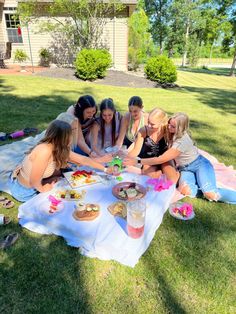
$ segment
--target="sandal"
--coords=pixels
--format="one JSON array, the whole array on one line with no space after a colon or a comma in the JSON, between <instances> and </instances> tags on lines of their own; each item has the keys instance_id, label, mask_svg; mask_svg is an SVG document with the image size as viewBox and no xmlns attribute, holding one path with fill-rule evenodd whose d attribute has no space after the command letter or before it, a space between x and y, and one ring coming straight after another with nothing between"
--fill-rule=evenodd
<instances>
[{"instance_id":1,"label":"sandal","mask_svg":"<svg viewBox=\"0 0 236 314\"><path fill-rule=\"evenodd\" d=\"M6 225L10 223L11 222L11 218L3 215L4 214L0 214L0 225Z\"/></svg>"},{"instance_id":2,"label":"sandal","mask_svg":"<svg viewBox=\"0 0 236 314\"><path fill-rule=\"evenodd\" d=\"M9 209L13 207L14 207L15 203L7 198L2 196L0 196L0 207L7 208L5 209Z\"/></svg>"},{"instance_id":3,"label":"sandal","mask_svg":"<svg viewBox=\"0 0 236 314\"><path fill-rule=\"evenodd\" d=\"M36 128L32 128L26 127L28 128L23 129L24 134L27 135L31 134L32 133L37 133L38 131L38 129Z\"/></svg>"},{"instance_id":4,"label":"sandal","mask_svg":"<svg viewBox=\"0 0 236 314\"><path fill-rule=\"evenodd\" d=\"M13 233L11 234L10 234L4 237L0 242L0 249L5 249L11 246L16 242L19 237L19 234L17 233Z\"/></svg>"}]
</instances>

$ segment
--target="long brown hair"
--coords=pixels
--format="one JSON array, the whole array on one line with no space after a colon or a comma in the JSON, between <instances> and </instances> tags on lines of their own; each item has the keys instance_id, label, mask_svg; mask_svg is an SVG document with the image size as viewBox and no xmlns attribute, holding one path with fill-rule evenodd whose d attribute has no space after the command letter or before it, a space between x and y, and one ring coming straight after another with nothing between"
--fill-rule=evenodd
<instances>
[{"instance_id":1,"label":"long brown hair","mask_svg":"<svg viewBox=\"0 0 236 314\"><path fill-rule=\"evenodd\" d=\"M53 159L56 164L57 169L58 168L62 168L66 166L69 157L70 149L71 151L70 143L72 139L72 130L70 124L66 122L59 120L53 120L49 125L47 129L44 137L39 143L39 144L43 143L52 144L53 146Z\"/></svg>"},{"instance_id":2,"label":"long brown hair","mask_svg":"<svg viewBox=\"0 0 236 314\"><path fill-rule=\"evenodd\" d=\"M110 98L106 98L101 102L100 109L101 132L102 144L102 149L104 146L105 128L105 123L102 117L102 112L107 109L110 109L113 113L113 117L111 122L112 126L112 131L111 135L112 139L112 146L114 146L116 141L116 110L112 99Z\"/></svg>"}]
</instances>

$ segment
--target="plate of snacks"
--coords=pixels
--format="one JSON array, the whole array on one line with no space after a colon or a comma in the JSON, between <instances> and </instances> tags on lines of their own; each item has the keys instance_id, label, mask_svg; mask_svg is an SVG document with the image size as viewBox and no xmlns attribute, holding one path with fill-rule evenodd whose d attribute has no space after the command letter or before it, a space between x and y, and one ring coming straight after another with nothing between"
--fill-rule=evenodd
<instances>
[{"instance_id":1,"label":"plate of snacks","mask_svg":"<svg viewBox=\"0 0 236 314\"><path fill-rule=\"evenodd\" d=\"M67 172L63 174L67 181L68 181L72 188L76 188L101 182L101 178L92 171L82 170L78 170L74 172L73 171Z\"/></svg>"},{"instance_id":2,"label":"plate of snacks","mask_svg":"<svg viewBox=\"0 0 236 314\"><path fill-rule=\"evenodd\" d=\"M139 199L143 198L146 194L146 188L143 186L137 183L133 182L122 182L117 184L112 188L112 192L114 196L121 200L128 201L136 200Z\"/></svg>"},{"instance_id":3,"label":"plate of snacks","mask_svg":"<svg viewBox=\"0 0 236 314\"><path fill-rule=\"evenodd\" d=\"M118 202L115 202L108 206L108 211L114 216L119 216L123 218L126 218L127 214L127 208L125 202L120 201L116 201Z\"/></svg>"},{"instance_id":4,"label":"plate of snacks","mask_svg":"<svg viewBox=\"0 0 236 314\"><path fill-rule=\"evenodd\" d=\"M56 191L55 196L57 198L61 200L72 201L76 201L81 200L85 197L86 191L84 190L81 191L71 190L70 189L64 190L63 189L61 190Z\"/></svg>"},{"instance_id":5,"label":"plate of snacks","mask_svg":"<svg viewBox=\"0 0 236 314\"><path fill-rule=\"evenodd\" d=\"M194 213L192 204L179 202L177 202L170 205L169 210L170 215L174 217L175 218L182 220L190 220L194 218L195 217L195 213Z\"/></svg>"},{"instance_id":6,"label":"plate of snacks","mask_svg":"<svg viewBox=\"0 0 236 314\"><path fill-rule=\"evenodd\" d=\"M99 216L100 212L100 206L97 204L88 203L86 204L82 202L78 202L75 207L75 209L72 215L75 220L84 221L91 221L95 219Z\"/></svg>"}]
</instances>

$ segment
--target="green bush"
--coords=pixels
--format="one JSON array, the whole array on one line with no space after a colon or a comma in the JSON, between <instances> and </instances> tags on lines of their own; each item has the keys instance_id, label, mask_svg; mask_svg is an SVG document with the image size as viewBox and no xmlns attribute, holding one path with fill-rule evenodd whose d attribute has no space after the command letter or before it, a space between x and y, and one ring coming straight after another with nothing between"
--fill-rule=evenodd
<instances>
[{"instance_id":1,"label":"green bush","mask_svg":"<svg viewBox=\"0 0 236 314\"><path fill-rule=\"evenodd\" d=\"M77 55L75 62L76 71L76 75L80 78L84 80L94 80L98 78L102 78L106 76L106 72L109 67L111 66L112 62L111 56L109 52L107 50L103 49L82 49Z\"/></svg>"},{"instance_id":2,"label":"green bush","mask_svg":"<svg viewBox=\"0 0 236 314\"><path fill-rule=\"evenodd\" d=\"M164 56L159 56L157 57L153 57L148 60L144 70L147 77L149 79L153 81L156 81L161 84L166 83L174 83L177 79L177 74L176 67L172 61L168 57Z\"/></svg>"},{"instance_id":3,"label":"green bush","mask_svg":"<svg viewBox=\"0 0 236 314\"><path fill-rule=\"evenodd\" d=\"M14 53L14 61L21 63L26 61L28 58L29 60L28 56L24 50L20 49L16 49Z\"/></svg>"},{"instance_id":4,"label":"green bush","mask_svg":"<svg viewBox=\"0 0 236 314\"><path fill-rule=\"evenodd\" d=\"M41 48L39 51L39 55L40 59L39 65L44 66L49 66L52 56L50 51L49 50L45 48Z\"/></svg>"}]
</instances>

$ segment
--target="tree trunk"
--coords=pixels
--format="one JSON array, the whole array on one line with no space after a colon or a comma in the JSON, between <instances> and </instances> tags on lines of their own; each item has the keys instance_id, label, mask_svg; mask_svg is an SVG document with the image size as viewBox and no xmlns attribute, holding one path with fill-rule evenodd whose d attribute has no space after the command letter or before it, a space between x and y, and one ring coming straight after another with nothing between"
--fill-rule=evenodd
<instances>
[{"instance_id":1,"label":"tree trunk","mask_svg":"<svg viewBox=\"0 0 236 314\"><path fill-rule=\"evenodd\" d=\"M185 44L184 51L182 59L182 65L183 67L186 66L187 52L187 47L189 35L190 23L189 19L188 19L186 27L185 40Z\"/></svg>"},{"instance_id":2,"label":"tree trunk","mask_svg":"<svg viewBox=\"0 0 236 314\"><path fill-rule=\"evenodd\" d=\"M214 40L211 46L209 60L209 66L211 64L212 60L212 54L213 52Z\"/></svg>"},{"instance_id":3,"label":"tree trunk","mask_svg":"<svg viewBox=\"0 0 236 314\"><path fill-rule=\"evenodd\" d=\"M235 46L235 50L232 64L229 75L233 77L235 76L235 72L236 62L236 48Z\"/></svg>"}]
</instances>

